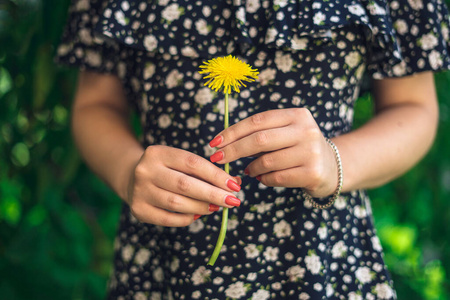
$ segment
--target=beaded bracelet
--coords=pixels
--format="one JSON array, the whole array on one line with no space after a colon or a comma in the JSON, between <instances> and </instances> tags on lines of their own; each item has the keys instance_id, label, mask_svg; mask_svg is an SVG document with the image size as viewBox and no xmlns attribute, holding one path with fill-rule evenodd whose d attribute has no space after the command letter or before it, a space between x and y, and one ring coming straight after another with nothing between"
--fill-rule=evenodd
<instances>
[{"instance_id":1,"label":"beaded bracelet","mask_svg":"<svg viewBox=\"0 0 450 300\"><path fill-rule=\"evenodd\" d=\"M320 204L315 201L312 196L308 194L305 190L303 190L303 194L304 198L310 202L314 208L324 209L328 208L333 205L336 200L339 196L342 189L343 183L343 175L341 158L338 150L336 146L330 139L326 138L326 140L334 152L338 169L338 184L336 189L334 193L328 203L324 204Z\"/></svg>"}]
</instances>

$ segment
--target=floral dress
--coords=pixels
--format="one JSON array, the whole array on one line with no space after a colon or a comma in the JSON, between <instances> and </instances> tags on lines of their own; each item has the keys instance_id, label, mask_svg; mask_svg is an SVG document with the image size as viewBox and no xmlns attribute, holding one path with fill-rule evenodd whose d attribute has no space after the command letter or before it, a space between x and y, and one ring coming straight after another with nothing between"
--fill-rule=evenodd
<instances>
[{"instance_id":1,"label":"floral dress","mask_svg":"<svg viewBox=\"0 0 450 300\"><path fill-rule=\"evenodd\" d=\"M57 57L60 62L87 70L115 74L121 79L129 102L137 111L143 128L142 142L144 146L167 145L188 150L207 158L215 151L207 144L223 127L224 96L207 89L198 71L199 64L211 58L232 54L258 69L260 73L258 81L230 96L230 124L236 123L256 113L276 109L302 107L309 108L326 138L350 132L352 126L354 102L358 96L366 74L375 79L404 76L424 71L450 68L449 47L449 16L446 8L440 0L335 0L158 0L136 1L98 0L75 0L71 6L69 19ZM243 171L251 159L246 157L231 164L231 174L243 176L242 190L236 196L243 201L240 207L231 209L228 230L223 249L214 267L206 266L217 239L221 220L221 212L202 217L185 228L169 228L140 223L131 215L128 207L123 205L115 246L114 267L108 289L109 299L364 299L396 299L393 285L383 260L382 249L374 228L370 203L365 191L357 190L341 195L330 209L323 210L315 209L303 197L300 188L266 187L255 179L244 176Z\"/></svg>"}]
</instances>

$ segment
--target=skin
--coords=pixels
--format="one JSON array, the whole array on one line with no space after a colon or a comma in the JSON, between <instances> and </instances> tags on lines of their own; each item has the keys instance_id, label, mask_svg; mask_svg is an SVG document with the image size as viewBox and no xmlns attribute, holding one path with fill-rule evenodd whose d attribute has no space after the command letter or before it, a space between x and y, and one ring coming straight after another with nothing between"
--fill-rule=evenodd
<instances>
[{"instance_id":1,"label":"skin","mask_svg":"<svg viewBox=\"0 0 450 300\"><path fill-rule=\"evenodd\" d=\"M230 181L241 183L240 179L232 177L208 160L187 151L169 147L156 145L143 149L130 129L129 120L129 110L120 81L114 76L81 71L72 113L72 129L77 146L87 163L130 207L133 214L142 222L171 227L187 226L193 222L195 215L207 215L212 213L211 208L237 206L224 203L227 196L233 196L233 190L226 184ZM373 81L376 116L359 129L332 139L338 148L341 156L344 175L343 191L377 187L401 175L415 164L426 154L433 142L437 128L438 112L437 100L432 72L426 72L402 78ZM303 108L293 108L269 111L254 115L232 126L218 134L220 142L217 151L223 152L223 158L216 162L222 164L247 156L258 156L247 167L248 176L257 177L266 186L303 187L314 197L324 197L332 194L337 187L337 166L334 154L309 111Z\"/></svg>"}]
</instances>

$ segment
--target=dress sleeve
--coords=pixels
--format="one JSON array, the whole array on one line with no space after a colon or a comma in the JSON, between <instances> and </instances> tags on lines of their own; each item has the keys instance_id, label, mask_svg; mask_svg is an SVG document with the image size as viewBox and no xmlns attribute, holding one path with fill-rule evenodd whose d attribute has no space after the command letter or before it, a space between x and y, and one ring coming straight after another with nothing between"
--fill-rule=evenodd
<instances>
[{"instance_id":1,"label":"dress sleeve","mask_svg":"<svg viewBox=\"0 0 450 300\"><path fill-rule=\"evenodd\" d=\"M58 63L79 68L81 70L88 70L103 73L109 73L117 75L122 79L126 76L126 63L125 65L126 51L116 41L96 32L95 28L104 4L102 0L72 0L69 10L69 15L65 29L62 36L62 40L57 49L55 60Z\"/></svg>"},{"instance_id":2,"label":"dress sleeve","mask_svg":"<svg viewBox=\"0 0 450 300\"><path fill-rule=\"evenodd\" d=\"M378 79L389 77L400 77L426 71L438 71L450 69L450 59L449 52L450 48L449 29L449 15L448 10L445 4L439 0L398 0L394 1L388 1L388 16L391 20L388 24L392 27L390 31L393 35L393 39L395 47L398 51L394 51L396 55L387 56L379 53L372 53L369 57L369 61L367 69L373 78Z\"/></svg>"}]
</instances>

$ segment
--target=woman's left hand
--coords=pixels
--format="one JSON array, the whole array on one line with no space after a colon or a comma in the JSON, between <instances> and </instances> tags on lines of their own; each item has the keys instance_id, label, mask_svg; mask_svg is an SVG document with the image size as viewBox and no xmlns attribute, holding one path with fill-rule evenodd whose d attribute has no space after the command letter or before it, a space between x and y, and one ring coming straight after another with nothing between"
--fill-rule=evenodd
<instances>
[{"instance_id":1,"label":"woman's left hand","mask_svg":"<svg viewBox=\"0 0 450 300\"><path fill-rule=\"evenodd\" d=\"M333 194L336 188L338 181L336 160L333 151L327 142L309 110L302 108L292 108L288 109L272 110L256 114L237 123L220 133L210 142L210 146L219 148L210 158L212 162L223 164L245 157L258 157L247 166L245 173L250 176L254 177L267 186L290 187L303 187L312 197L323 197Z\"/></svg>"}]
</instances>

